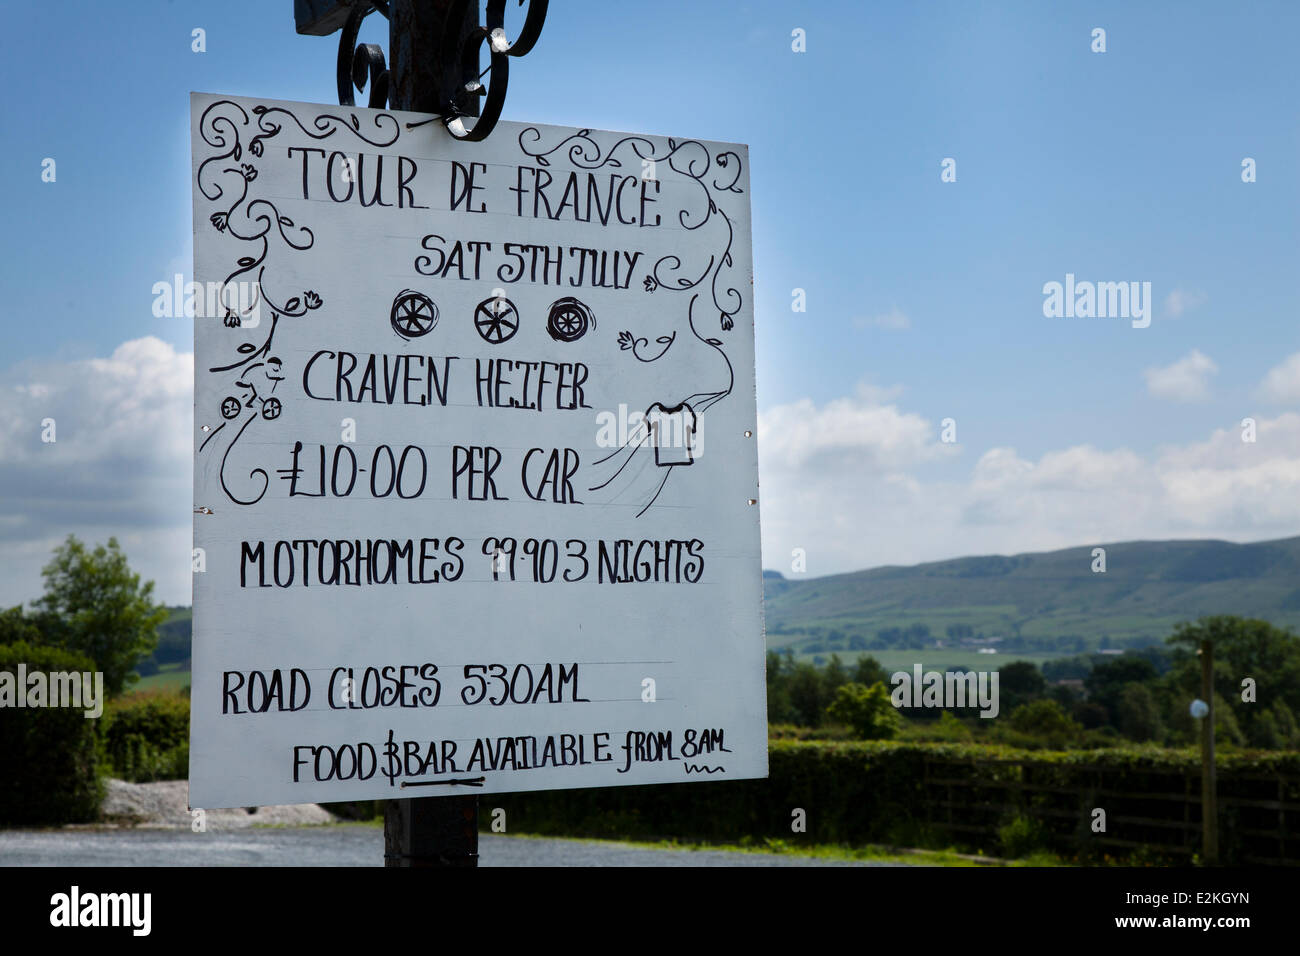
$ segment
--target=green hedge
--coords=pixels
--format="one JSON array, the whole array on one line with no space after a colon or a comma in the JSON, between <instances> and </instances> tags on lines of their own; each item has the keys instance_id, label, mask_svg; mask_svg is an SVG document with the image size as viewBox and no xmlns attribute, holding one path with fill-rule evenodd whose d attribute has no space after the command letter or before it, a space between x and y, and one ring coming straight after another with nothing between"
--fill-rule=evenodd
<instances>
[{"instance_id":1,"label":"green hedge","mask_svg":"<svg viewBox=\"0 0 1300 956\"><path fill-rule=\"evenodd\" d=\"M769 749L769 779L503 794L482 797L483 818L490 821L490 808L505 807L509 829L527 832L602 837L678 838L735 842L748 837L792 838L791 823L795 809L805 810L807 831L802 837L813 842L867 843L892 835L900 842L911 842L923 820L914 813L919 792L921 749L876 742L772 741Z\"/></svg>"},{"instance_id":2,"label":"green hedge","mask_svg":"<svg viewBox=\"0 0 1300 956\"><path fill-rule=\"evenodd\" d=\"M178 695L154 692L134 694L111 703L107 710L103 733L105 754L114 774L130 782L144 782L188 778L189 701Z\"/></svg>"},{"instance_id":3,"label":"green hedge","mask_svg":"<svg viewBox=\"0 0 1300 956\"><path fill-rule=\"evenodd\" d=\"M95 820L103 791L98 777L97 720L87 718L83 709L46 707L34 708L0 708L0 757L5 769L0 785L0 825L52 825ZM18 664L25 664L27 673L95 672L95 664L80 654L20 642L0 647L0 670L17 676Z\"/></svg>"},{"instance_id":4,"label":"green hedge","mask_svg":"<svg viewBox=\"0 0 1300 956\"><path fill-rule=\"evenodd\" d=\"M1011 832L1040 832L1044 848L1085 859L1127 855L1133 851L1103 845L1101 837L1133 837L1174 859L1191 859L1181 850L1191 839L1183 830L1131 823L1137 817L1182 822L1186 807L1183 801L1160 801L1157 795L1186 787L1199 798L1199 757L1195 752L1140 748L1070 752L1020 751L998 746L777 740L770 742L770 776L767 780L697 783L491 795L483 797L481 818L487 828L493 807L506 809L508 831L577 836L741 842L764 839L849 844L881 843L1002 852L1008 825L1019 819L1037 819L1039 827L1012 826ZM1248 801L1265 795L1300 802L1300 752L1227 754L1218 761L1222 855L1226 862L1249 854L1278 857L1275 839L1253 848L1241 830L1276 827L1276 810L1259 810L1259 819L1248 819L1251 810L1230 806L1233 795ZM1092 808L1101 805L1110 816L1107 833L1095 839L1089 827ZM791 832L796 809L806 812L806 833ZM925 785L928 777L959 781L955 787ZM945 799L966 804L952 811L938 804ZM1024 785L1054 788L1058 793L1017 789Z\"/></svg>"}]
</instances>

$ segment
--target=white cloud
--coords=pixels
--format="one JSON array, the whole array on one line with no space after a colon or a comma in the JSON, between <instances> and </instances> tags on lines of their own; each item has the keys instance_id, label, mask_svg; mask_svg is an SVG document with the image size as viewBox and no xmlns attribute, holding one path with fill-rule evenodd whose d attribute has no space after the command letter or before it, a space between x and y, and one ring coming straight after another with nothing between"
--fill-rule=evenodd
<instances>
[{"instance_id":1,"label":"white cloud","mask_svg":"<svg viewBox=\"0 0 1300 956\"><path fill-rule=\"evenodd\" d=\"M873 327L899 330L911 328L911 318L895 307L888 312L869 317L864 316L856 317L853 321L855 326L859 328Z\"/></svg>"},{"instance_id":2,"label":"white cloud","mask_svg":"<svg viewBox=\"0 0 1300 956\"><path fill-rule=\"evenodd\" d=\"M919 415L900 412L895 404L885 404L899 394L899 390L860 385L854 396L834 400L819 408L808 398L775 408L758 418L766 465L775 470L802 470L827 465L848 466L863 474L884 475L951 453L955 446L938 444L936 428Z\"/></svg>"},{"instance_id":3,"label":"white cloud","mask_svg":"<svg viewBox=\"0 0 1300 956\"><path fill-rule=\"evenodd\" d=\"M180 353L158 338L148 337L125 342L108 357L68 362L26 362L0 371L0 487L0 604L9 605L34 599L41 591L40 571L54 546L71 532L94 544L116 535L136 571L157 582L156 595L170 602L188 602L192 471L192 355ZM42 442L43 420L53 419L55 442Z\"/></svg>"},{"instance_id":4,"label":"white cloud","mask_svg":"<svg viewBox=\"0 0 1300 956\"><path fill-rule=\"evenodd\" d=\"M1169 366L1148 368L1143 372L1149 392L1153 397L1184 402L1202 401L1209 397L1209 378L1218 372L1218 366L1209 358L1198 350L1194 350Z\"/></svg>"},{"instance_id":5,"label":"white cloud","mask_svg":"<svg viewBox=\"0 0 1300 956\"><path fill-rule=\"evenodd\" d=\"M1143 453L1078 444L1025 457L1009 446L987 449L962 474L952 474L960 459L950 458L940 478L929 464L954 448L938 444L935 425L868 394L815 405L806 399L759 415L764 565L789 574L791 549L805 548L808 574L819 575L888 564L907 564L973 554L1016 553L1123 540L1206 537L1243 541L1293 535L1300 526L1300 413L1258 419L1256 443L1244 443L1236 426L1212 431L1204 440ZM804 442L771 435L772 424L806 420L836 454L808 454Z\"/></svg>"},{"instance_id":6,"label":"white cloud","mask_svg":"<svg viewBox=\"0 0 1300 956\"><path fill-rule=\"evenodd\" d=\"M1300 352L1296 352L1269 371L1260 385L1258 391L1259 396L1267 401L1282 404L1300 403Z\"/></svg>"},{"instance_id":7,"label":"white cloud","mask_svg":"<svg viewBox=\"0 0 1300 956\"><path fill-rule=\"evenodd\" d=\"M1179 288L1169 292L1164 301L1164 312L1171 317L1179 317L1186 311L1204 304L1206 300L1205 294L1197 290L1187 290Z\"/></svg>"}]
</instances>

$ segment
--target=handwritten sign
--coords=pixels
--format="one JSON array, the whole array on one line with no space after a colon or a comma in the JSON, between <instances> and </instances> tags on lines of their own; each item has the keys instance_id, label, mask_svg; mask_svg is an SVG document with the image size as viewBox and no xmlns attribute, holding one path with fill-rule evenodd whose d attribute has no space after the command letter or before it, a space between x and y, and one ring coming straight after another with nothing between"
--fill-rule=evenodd
<instances>
[{"instance_id":1,"label":"handwritten sign","mask_svg":"<svg viewBox=\"0 0 1300 956\"><path fill-rule=\"evenodd\" d=\"M194 635L190 803L197 808L438 795L468 786L496 792L766 776L767 763L747 148L703 141L502 122L484 144L457 143L428 115L194 94L192 101L195 314Z\"/></svg>"}]
</instances>

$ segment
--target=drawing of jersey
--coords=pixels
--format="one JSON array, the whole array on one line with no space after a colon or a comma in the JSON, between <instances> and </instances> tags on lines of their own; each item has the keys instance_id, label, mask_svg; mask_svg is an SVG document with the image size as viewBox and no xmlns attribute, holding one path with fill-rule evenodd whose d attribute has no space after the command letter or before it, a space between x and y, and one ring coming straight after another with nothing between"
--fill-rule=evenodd
<instances>
[{"instance_id":1,"label":"drawing of jersey","mask_svg":"<svg viewBox=\"0 0 1300 956\"><path fill-rule=\"evenodd\" d=\"M651 404L645 415L650 431L651 442L654 447L656 466L690 465L693 460L693 444L696 427L696 416L689 404L684 402L670 408L660 403Z\"/></svg>"}]
</instances>

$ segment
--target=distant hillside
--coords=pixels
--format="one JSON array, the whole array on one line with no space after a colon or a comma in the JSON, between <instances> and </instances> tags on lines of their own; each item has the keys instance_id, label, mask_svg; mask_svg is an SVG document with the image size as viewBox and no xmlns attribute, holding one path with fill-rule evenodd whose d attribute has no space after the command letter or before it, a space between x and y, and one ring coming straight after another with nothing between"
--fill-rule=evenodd
<instances>
[{"instance_id":1,"label":"distant hillside","mask_svg":"<svg viewBox=\"0 0 1300 956\"><path fill-rule=\"evenodd\" d=\"M192 609L187 606L167 607L168 617L158 628L159 640L152 657L141 660L135 670L143 676L152 676L161 670L176 669L188 671L190 667L192 636Z\"/></svg>"},{"instance_id":2,"label":"distant hillside","mask_svg":"<svg viewBox=\"0 0 1300 956\"><path fill-rule=\"evenodd\" d=\"M1093 545L1043 553L963 558L906 567L887 567L811 579L764 572L768 647L790 647L801 653L902 648L995 646L1001 651L1029 651L1060 654L1110 647L1139 647L1163 642L1176 623L1212 613L1258 617L1294 630L1300 629L1300 541L1300 537L1241 545L1220 541L1140 541L1105 545L1106 572L1093 573Z\"/></svg>"}]
</instances>

